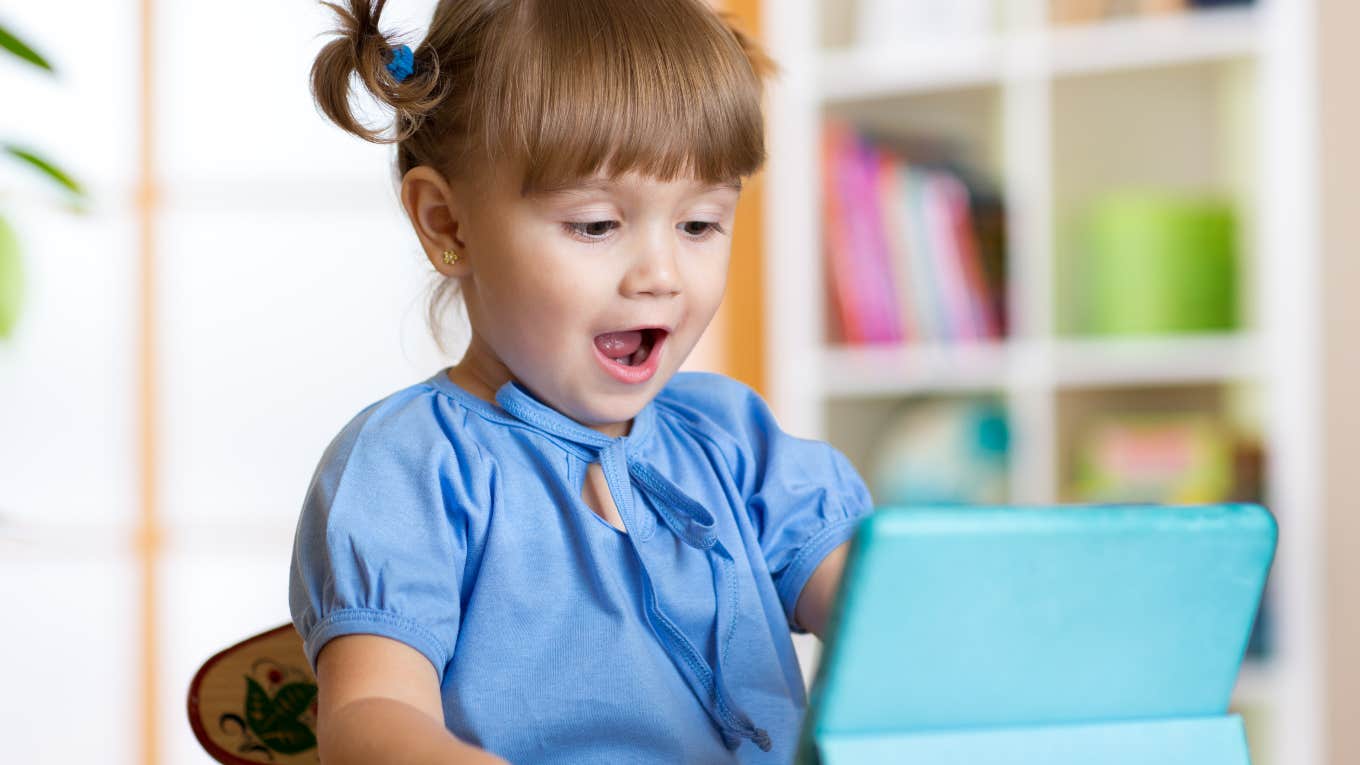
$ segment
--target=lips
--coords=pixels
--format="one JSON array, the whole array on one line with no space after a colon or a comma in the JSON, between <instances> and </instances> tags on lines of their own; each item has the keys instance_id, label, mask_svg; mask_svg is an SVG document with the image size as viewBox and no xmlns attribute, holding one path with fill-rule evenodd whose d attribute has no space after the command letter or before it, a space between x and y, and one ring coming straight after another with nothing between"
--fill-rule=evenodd
<instances>
[{"instance_id":1,"label":"lips","mask_svg":"<svg viewBox=\"0 0 1360 765\"><path fill-rule=\"evenodd\" d=\"M625 366L635 367L645 362L653 350L669 332L662 327L645 327L635 329L603 333L595 337L594 342L596 347L605 357Z\"/></svg>"},{"instance_id":2,"label":"lips","mask_svg":"<svg viewBox=\"0 0 1360 765\"><path fill-rule=\"evenodd\" d=\"M632 329L603 333L595 337L594 344L598 361L609 375L620 382L634 384L646 382L654 375L659 367L659 359L669 332L663 327L641 327Z\"/></svg>"}]
</instances>

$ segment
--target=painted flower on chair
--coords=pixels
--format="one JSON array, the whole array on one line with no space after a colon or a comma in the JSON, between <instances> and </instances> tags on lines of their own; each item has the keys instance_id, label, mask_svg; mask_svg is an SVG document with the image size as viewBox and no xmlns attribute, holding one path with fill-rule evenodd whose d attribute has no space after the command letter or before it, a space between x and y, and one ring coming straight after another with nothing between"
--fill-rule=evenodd
<instances>
[{"instance_id":1,"label":"painted flower on chair","mask_svg":"<svg viewBox=\"0 0 1360 765\"><path fill-rule=\"evenodd\" d=\"M251 675L245 675L244 718L234 714L224 714L219 721L222 730L241 736L238 753L245 755L262 755L272 762L274 753L294 755L316 748L315 728L317 687L307 672L294 667L286 667L269 660L255 662Z\"/></svg>"}]
</instances>

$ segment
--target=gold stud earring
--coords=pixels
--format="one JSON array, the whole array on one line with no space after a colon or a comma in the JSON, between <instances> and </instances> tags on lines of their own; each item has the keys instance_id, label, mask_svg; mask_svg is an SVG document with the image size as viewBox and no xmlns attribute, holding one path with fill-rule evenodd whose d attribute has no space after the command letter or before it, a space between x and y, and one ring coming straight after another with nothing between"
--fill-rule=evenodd
<instances>
[{"instance_id":1,"label":"gold stud earring","mask_svg":"<svg viewBox=\"0 0 1360 765\"><path fill-rule=\"evenodd\" d=\"M443 262L447 265L453 265L457 263L460 257L456 251L452 249L447 249L442 254Z\"/></svg>"}]
</instances>

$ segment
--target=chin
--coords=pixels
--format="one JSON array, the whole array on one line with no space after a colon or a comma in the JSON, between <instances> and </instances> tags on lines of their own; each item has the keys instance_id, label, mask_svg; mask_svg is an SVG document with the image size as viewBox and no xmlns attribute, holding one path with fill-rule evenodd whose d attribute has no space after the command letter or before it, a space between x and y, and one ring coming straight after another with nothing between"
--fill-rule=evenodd
<instances>
[{"instance_id":1,"label":"chin","mask_svg":"<svg viewBox=\"0 0 1360 765\"><path fill-rule=\"evenodd\" d=\"M669 380L671 375L667 374L663 377L659 375L648 383L632 389L618 391L596 399L584 414L588 419L577 418L582 423L594 427L627 423L639 414L656 396Z\"/></svg>"},{"instance_id":2,"label":"chin","mask_svg":"<svg viewBox=\"0 0 1360 765\"><path fill-rule=\"evenodd\" d=\"M645 394L641 391L637 391L621 394L595 408L590 412L591 422L586 423L595 426L621 424L632 420L656 395L649 387Z\"/></svg>"}]
</instances>

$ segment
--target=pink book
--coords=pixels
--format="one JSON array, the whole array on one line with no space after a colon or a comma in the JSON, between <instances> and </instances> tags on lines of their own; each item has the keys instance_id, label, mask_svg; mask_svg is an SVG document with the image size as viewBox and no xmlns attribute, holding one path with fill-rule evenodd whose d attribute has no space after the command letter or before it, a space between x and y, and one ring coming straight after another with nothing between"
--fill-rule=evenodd
<instances>
[{"instance_id":1,"label":"pink book","mask_svg":"<svg viewBox=\"0 0 1360 765\"><path fill-rule=\"evenodd\" d=\"M870 280L869 287L873 290L874 312L879 330L874 335L879 343L903 343L902 311L899 307L898 290L892 276L892 252L888 248L888 236L883 217L883 201L879 195L879 175L884 153L861 138L861 202L865 217L865 229L868 233L868 244L865 249L866 263L865 271Z\"/></svg>"},{"instance_id":2,"label":"pink book","mask_svg":"<svg viewBox=\"0 0 1360 765\"><path fill-rule=\"evenodd\" d=\"M836 267L841 288L838 292L856 331L847 334L846 341L853 344L884 342L891 339L893 329L885 326L882 280L887 276L877 270L875 253L878 222L873 214L871 179L867 175L865 150L859 137L852 128L839 126L828 135L834 135L829 176L835 185L835 199L838 207L843 246L837 253Z\"/></svg>"},{"instance_id":3,"label":"pink book","mask_svg":"<svg viewBox=\"0 0 1360 765\"><path fill-rule=\"evenodd\" d=\"M905 210L906 192L902 185L901 169L905 164L901 157L891 152L883 151L880 156L876 180L878 207L888 254L894 295L896 299L903 342L908 343L922 342L923 338L916 314L910 245L907 230L909 220Z\"/></svg>"},{"instance_id":4,"label":"pink book","mask_svg":"<svg viewBox=\"0 0 1360 765\"><path fill-rule=\"evenodd\" d=\"M823 236L828 289L829 307L838 321L841 336L832 339L851 344L863 342L864 330L855 295L854 275L848 224L842 198L843 177L849 130L840 123L828 122L823 128L822 157L822 182Z\"/></svg>"},{"instance_id":5,"label":"pink book","mask_svg":"<svg viewBox=\"0 0 1360 765\"><path fill-rule=\"evenodd\" d=\"M868 304L869 341L879 343L901 343L903 335L892 276L889 250L880 209L877 181L881 155L869 142L861 137L858 142L858 170L853 203L860 225L855 253L861 261L862 289L861 296Z\"/></svg>"}]
</instances>

